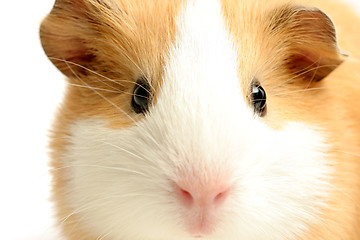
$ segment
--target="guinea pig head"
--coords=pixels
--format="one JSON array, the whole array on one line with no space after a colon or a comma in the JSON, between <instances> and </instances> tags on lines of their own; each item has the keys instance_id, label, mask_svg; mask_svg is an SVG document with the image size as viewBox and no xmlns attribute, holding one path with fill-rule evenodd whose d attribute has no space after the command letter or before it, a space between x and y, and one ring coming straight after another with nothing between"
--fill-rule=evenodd
<instances>
[{"instance_id":1,"label":"guinea pig head","mask_svg":"<svg viewBox=\"0 0 360 240\"><path fill-rule=\"evenodd\" d=\"M55 126L53 141L54 193L60 221L66 234L74 239L81 237L112 239L242 239L271 240L302 239L317 225L320 229L324 222L323 211L328 208L334 170L327 130L322 124L327 118L329 92L322 89L324 79L344 61L338 50L334 25L324 13L317 9L281 4L275 0L272 4L237 1L135 1L117 0L85 1L57 0L52 12L41 25L41 37L44 49L51 60L68 78L67 92Z\"/></svg>"}]
</instances>

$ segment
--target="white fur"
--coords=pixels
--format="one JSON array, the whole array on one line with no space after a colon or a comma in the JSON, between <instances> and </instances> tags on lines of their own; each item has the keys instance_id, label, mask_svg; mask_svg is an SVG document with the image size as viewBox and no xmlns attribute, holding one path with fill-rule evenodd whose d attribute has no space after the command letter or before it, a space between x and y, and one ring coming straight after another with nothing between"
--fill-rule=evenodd
<instances>
[{"instance_id":1,"label":"white fur","mask_svg":"<svg viewBox=\"0 0 360 240\"><path fill-rule=\"evenodd\" d=\"M174 240L191 238L186 229L189 216L178 202L173 189L173 183L179 180L177 169L191 171L203 181L216 176L230 176L232 187L228 200L217 214L216 231L205 239L222 240L279 240L292 239L305 233L309 224L318 220L320 208L325 204L331 170L325 153L327 149L321 134L308 125L300 123L290 123L281 130L274 130L262 122L247 105L237 72L238 66L236 53L221 16L219 3L215 1L199 0L194 3L190 1L179 17L177 39L168 55L168 62L165 67L164 82L158 94L157 101L143 121L127 129L110 130L102 119L82 120L72 125L70 143L63 161L70 167L66 169L68 180L68 199L87 225L97 236L106 235L109 239L150 240Z\"/></svg>"}]
</instances>

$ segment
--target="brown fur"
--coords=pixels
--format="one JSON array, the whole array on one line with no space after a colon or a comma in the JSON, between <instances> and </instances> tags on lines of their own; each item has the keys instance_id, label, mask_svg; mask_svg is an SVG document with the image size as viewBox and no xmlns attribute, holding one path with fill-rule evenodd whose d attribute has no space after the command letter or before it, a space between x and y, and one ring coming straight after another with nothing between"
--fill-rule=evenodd
<instances>
[{"instance_id":1,"label":"brown fur","mask_svg":"<svg viewBox=\"0 0 360 240\"><path fill-rule=\"evenodd\" d=\"M360 34L358 30L360 19L351 9L336 1L328 0L316 0L306 4L301 1L267 1L259 0L259 7L241 1L223 0L223 15L229 24L229 30L239 46L243 50L239 52L239 76L247 87L255 72L267 91L268 114L264 120L275 128L281 128L283 122L291 120L308 122L323 126L333 147L330 153L336 169L333 183L336 187L328 202L329 208L323 209L321 225L313 226L307 235L298 240L360 240L360 108L356 105L360 100L360 62L354 59L360 59ZM57 0L54 9L41 25L41 39L45 51L52 61L69 79L66 95L54 126L51 147L52 151L53 197L56 204L57 216L64 235L73 240L84 240L97 239L82 225L81 218L74 211L66 200L66 169L61 160L68 142L69 126L74 120L95 117L106 118L109 122L109 127L122 128L129 126L132 122L127 115L136 120L143 117L132 112L129 100L138 78L144 77L150 80L155 93L161 84L162 70L166 57L165 50L174 40L176 30L174 21L183 2L174 0L116 0L86 1ZM332 26L319 12L303 17L304 12L297 10L299 6L318 7L332 19L336 28L339 48L349 53L351 57L345 57L340 54L333 36ZM299 16L305 18L321 18L316 26L297 20ZM293 57L310 52L315 55L315 59ZM322 28L321 39L314 31ZM300 70L294 62L301 61ZM244 88L245 97L248 93L248 89ZM317 61L320 56L323 61ZM310 70L301 72L304 68ZM117 109L112 103L116 103Z\"/></svg>"},{"instance_id":2,"label":"brown fur","mask_svg":"<svg viewBox=\"0 0 360 240\"><path fill-rule=\"evenodd\" d=\"M241 7L230 4L225 10L232 31L244 51L239 54L240 66L244 67L238 71L242 79L252 79L244 74L255 72L267 91L268 114L265 120L275 128L281 128L284 121L301 121L324 127L329 137L329 141L334 147L330 153L336 167L336 173L332 183L337 186L329 200L330 207L323 210L321 224L311 227L311 231L304 237L298 239L311 240L334 240L338 239L351 240L360 240L360 112L360 108L356 107L356 103L360 101L360 61L352 59L359 57L359 43L360 33L353 28L360 25L360 20L350 9L334 1L317 1L312 1L310 6L318 7L328 14L336 26L339 47L350 53L351 58L343 58L334 45L320 46L324 44L311 37L311 30L315 31L317 37L326 27L319 28L316 24L308 25L300 29L298 25L294 31L299 31L303 33L295 41L300 42L302 47L308 48L314 51L320 50L319 55L329 56L326 65L340 64L335 71L331 73L331 68L323 75L327 78L317 83L312 80L322 80L316 78L312 74L303 76L301 69L295 69L294 76L286 65L285 69L280 64L282 60L288 58L286 54L292 54L293 48L289 48L284 40L289 41L289 28L277 29L275 35L265 43L259 44L265 37L250 23L236 16L242 16ZM266 14L253 17L260 23ZM251 39L244 39L243 35L244 29L252 34L245 35ZM304 6L303 2L298 3L293 1L291 5L296 6ZM289 15L288 8L282 8L281 13ZM274 5L265 7L265 12L272 8L277 9ZM256 60L247 58L242 56L255 56ZM273 2L282 4L282 0ZM272 55L276 57L269 61ZM333 44L331 39L323 41L328 41ZM280 24L274 17L276 24ZM268 26L274 24L268 22ZM345 63L339 64L345 59ZM321 67L321 64L314 67ZM246 25L239 28L242 24Z\"/></svg>"},{"instance_id":3,"label":"brown fur","mask_svg":"<svg viewBox=\"0 0 360 240\"><path fill-rule=\"evenodd\" d=\"M42 42L45 51L53 62L69 79L69 83L64 101L60 109L53 130L51 145L52 153L53 197L56 206L59 223L65 236L75 240L96 239L80 223L80 218L73 211L66 200L66 179L64 175L66 168L61 161L61 157L68 143L69 125L76 120L96 116L108 119L110 124L116 127L125 127L133 123L127 115L136 120L138 116L131 111L129 102L137 76L142 76L151 79L152 87L157 88L157 79L160 79L161 67L164 63L163 49L174 36L174 19L179 1L158 1L155 5L152 0L142 2L143 7L133 6L135 1L102 1L104 5L97 2L58 0L49 16L43 21L40 32ZM73 45L74 36L82 42L80 54L84 52L89 56L86 60L71 53L79 53L79 45ZM125 113L121 112L110 103L115 103ZM109 10L107 6L115 5L115 9ZM91 88L104 89L95 92ZM80 64L83 67L78 67L72 63ZM69 61L67 66L63 60ZM65 52L65 57L60 53ZM100 10L105 14L99 14ZM153 14L158 18L152 18ZM70 84L83 86L78 87Z\"/></svg>"}]
</instances>

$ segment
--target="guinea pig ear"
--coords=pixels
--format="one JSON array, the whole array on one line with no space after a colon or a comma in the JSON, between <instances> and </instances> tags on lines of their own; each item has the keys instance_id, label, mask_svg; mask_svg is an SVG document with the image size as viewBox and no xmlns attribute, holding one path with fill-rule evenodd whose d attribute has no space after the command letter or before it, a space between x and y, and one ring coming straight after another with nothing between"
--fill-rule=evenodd
<instances>
[{"instance_id":1,"label":"guinea pig ear","mask_svg":"<svg viewBox=\"0 0 360 240\"><path fill-rule=\"evenodd\" d=\"M40 28L40 36L42 45L45 52L54 65L64 74L69 77L73 77L79 74L86 74L86 68L90 68L95 58L94 52L90 46L91 39L94 38L95 32L92 32L89 24L90 20L87 14L87 6L83 0L56 0L55 4L51 12L43 21Z\"/></svg>"},{"instance_id":2,"label":"guinea pig ear","mask_svg":"<svg viewBox=\"0 0 360 240\"><path fill-rule=\"evenodd\" d=\"M282 49L285 48L285 55L283 61L286 70L297 76L307 79L318 81L324 78L340 65L343 61L342 57L337 46L336 33L334 25L328 16L320 10L315 8L310 9L306 8L290 8L288 7L279 11L273 15L273 25L272 30L280 37L279 41L282 45Z\"/></svg>"}]
</instances>

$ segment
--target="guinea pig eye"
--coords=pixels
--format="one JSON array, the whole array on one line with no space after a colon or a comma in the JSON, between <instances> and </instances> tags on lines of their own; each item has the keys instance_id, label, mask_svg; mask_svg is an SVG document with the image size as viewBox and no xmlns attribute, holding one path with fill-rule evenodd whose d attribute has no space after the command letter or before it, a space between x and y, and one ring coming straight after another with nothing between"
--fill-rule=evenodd
<instances>
[{"instance_id":1,"label":"guinea pig eye","mask_svg":"<svg viewBox=\"0 0 360 240\"><path fill-rule=\"evenodd\" d=\"M149 106L150 90L149 84L144 80L141 80L137 82L135 88L133 92L132 101L132 107L136 114L144 113L147 111Z\"/></svg>"},{"instance_id":2,"label":"guinea pig eye","mask_svg":"<svg viewBox=\"0 0 360 240\"><path fill-rule=\"evenodd\" d=\"M266 95L265 91L261 85L257 83L252 86L251 100L250 101L254 108L254 112L258 114L260 117L264 117L266 113Z\"/></svg>"}]
</instances>

